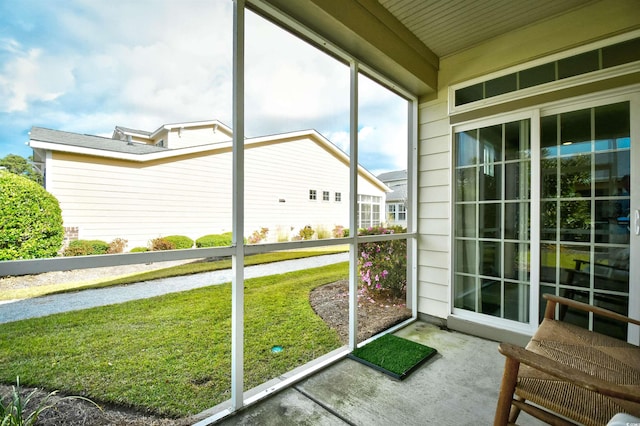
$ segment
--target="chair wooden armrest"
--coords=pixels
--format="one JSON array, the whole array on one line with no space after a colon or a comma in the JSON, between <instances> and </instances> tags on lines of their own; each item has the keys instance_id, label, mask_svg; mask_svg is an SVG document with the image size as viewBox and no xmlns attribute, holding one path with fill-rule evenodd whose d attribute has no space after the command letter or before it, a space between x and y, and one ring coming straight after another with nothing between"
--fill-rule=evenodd
<instances>
[{"instance_id":1,"label":"chair wooden armrest","mask_svg":"<svg viewBox=\"0 0 640 426\"><path fill-rule=\"evenodd\" d=\"M518 362L529 366L535 369L593 392L613 397L640 403L640 394L625 387L614 383L608 382L561 363L528 350L522 347L506 343L500 343L499 348L500 353Z\"/></svg>"},{"instance_id":2,"label":"chair wooden armrest","mask_svg":"<svg viewBox=\"0 0 640 426\"><path fill-rule=\"evenodd\" d=\"M555 310L556 304L561 304L573 308L593 313L597 315L624 322L637 325L640 325L640 321L600 307L594 306L581 302L559 296L548 294L543 294L543 298L547 300L544 318L555 319Z\"/></svg>"}]
</instances>

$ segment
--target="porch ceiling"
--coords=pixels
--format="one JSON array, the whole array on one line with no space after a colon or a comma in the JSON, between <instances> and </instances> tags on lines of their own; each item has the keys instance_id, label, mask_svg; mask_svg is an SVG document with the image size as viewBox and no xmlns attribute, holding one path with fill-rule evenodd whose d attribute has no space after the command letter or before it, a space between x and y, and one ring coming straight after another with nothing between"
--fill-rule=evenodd
<instances>
[{"instance_id":1,"label":"porch ceiling","mask_svg":"<svg viewBox=\"0 0 640 426\"><path fill-rule=\"evenodd\" d=\"M576 0L473 0L377 0L386 9L424 44L439 57L450 55L511 31L567 12L578 7L582 7L594 1Z\"/></svg>"},{"instance_id":2,"label":"porch ceiling","mask_svg":"<svg viewBox=\"0 0 640 426\"><path fill-rule=\"evenodd\" d=\"M436 0L246 0L253 10L270 15L277 21L266 5L287 15L324 39L334 44L418 96L428 96L437 90L437 76L440 58L463 50L508 32L601 0ZM299 32L284 21L280 23L294 32Z\"/></svg>"}]
</instances>

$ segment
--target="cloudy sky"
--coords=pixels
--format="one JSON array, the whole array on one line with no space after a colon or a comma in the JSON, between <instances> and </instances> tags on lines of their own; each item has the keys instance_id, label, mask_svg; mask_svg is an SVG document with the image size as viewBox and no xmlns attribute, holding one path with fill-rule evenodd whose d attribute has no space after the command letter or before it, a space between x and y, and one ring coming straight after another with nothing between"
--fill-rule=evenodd
<instances>
[{"instance_id":1,"label":"cloudy sky","mask_svg":"<svg viewBox=\"0 0 640 426\"><path fill-rule=\"evenodd\" d=\"M164 124L217 119L231 127L232 0L58 0L1 0L0 5L0 158L10 153L28 156L32 151L25 144L32 126L105 136L110 136L116 125L152 131ZM246 135L252 137L313 128L348 152L349 71L347 67L249 12L247 16L245 113ZM406 101L367 79L361 79L359 116L360 162L374 173L406 168Z\"/></svg>"}]
</instances>

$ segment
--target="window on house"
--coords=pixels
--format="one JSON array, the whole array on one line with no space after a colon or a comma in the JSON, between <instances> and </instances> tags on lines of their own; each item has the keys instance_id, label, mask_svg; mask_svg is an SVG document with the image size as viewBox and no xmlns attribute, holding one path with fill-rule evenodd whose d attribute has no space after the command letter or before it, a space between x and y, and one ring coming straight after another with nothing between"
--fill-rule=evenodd
<instances>
[{"instance_id":1,"label":"window on house","mask_svg":"<svg viewBox=\"0 0 640 426\"><path fill-rule=\"evenodd\" d=\"M503 76L454 90L454 97L455 107L513 92L523 89L579 75L585 74L640 60L640 39L636 38L564 58L544 64L522 70Z\"/></svg>"},{"instance_id":2,"label":"window on house","mask_svg":"<svg viewBox=\"0 0 640 426\"><path fill-rule=\"evenodd\" d=\"M387 203L387 220L390 225L398 225L405 226L404 222L406 221L406 207L404 203Z\"/></svg>"},{"instance_id":3,"label":"window on house","mask_svg":"<svg viewBox=\"0 0 640 426\"><path fill-rule=\"evenodd\" d=\"M317 198L317 194L316 190L309 190L309 199L312 200L316 200Z\"/></svg>"},{"instance_id":4,"label":"window on house","mask_svg":"<svg viewBox=\"0 0 640 426\"><path fill-rule=\"evenodd\" d=\"M335 195L335 201L337 202L341 202L341 194L340 192L336 192Z\"/></svg>"},{"instance_id":5,"label":"window on house","mask_svg":"<svg viewBox=\"0 0 640 426\"><path fill-rule=\"evenodd\" d=\"M381 208L382 198L378 196L358 195L358 228L365 228L379 226L381 223L381 214L380 216Z\"/></svg>"},{"instance_id":6,"label":"window on house","mask_svg":"<svg viewBox=\"0 0 640 426\"><path fill-rule=\"evenodd\" d=\"M396 221L396 204L388 204L387 207L387 218L388 222L392 223Z\"/></svg>"},{"instance_id":7,"label":"window on house","mask_svg":"<svg viewBox=\"0 0 640 426\"><path fill-rule=\"evenodd\" d=\"M399 221L406 221L406 207L404 203L400 203L398 204L397 219Z\"/></svg>"},{"instance_id":8,"label":"window on house","mask_svg":"<svg viewBox=\"0 0 640 426\"><path fill-rule=\"evenodd\" d=\"M329 201L330 199L330 195L329 191L323 191L323 201Z\"/></svg>"}]
</instances>

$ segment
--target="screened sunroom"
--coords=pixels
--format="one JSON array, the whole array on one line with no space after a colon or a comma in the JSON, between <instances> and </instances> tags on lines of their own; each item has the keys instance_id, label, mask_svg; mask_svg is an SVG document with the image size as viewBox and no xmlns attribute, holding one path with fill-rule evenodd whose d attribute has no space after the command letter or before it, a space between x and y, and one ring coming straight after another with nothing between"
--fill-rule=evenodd
<instances>
[{"instance_id":1,"label":"screened sunroom","mask_svg":"<svg viewBox=\"0 0 640 426\"><path fill-rule=\"evenodd\" d=\"M227 247L144 254L2 262L9 275L218 256L232 257L233 275L229 295L230 357L224 374L231 378L216 412L206 412L201 424L213 423L299 382L341 360L364 341L358 338L358 292L360 243L406 241L405 300L411 318L383 332L403 333L403 327L436 326L491 340L526 342L537 327L544 309L541 294L551 293L596 305L640 319L640 254L640 144L640 18L635 0L512 2L445 2L410 0L297 1L275 0L234 0L229 8L228 32L232 33L232 86L230 90L233 144L232 212L227 222L234 241ZM306 123L297 112L330 101L342 126L341 141L350 158L349 193L340 195L349 212L349 230L384 215L384 205L358 196L357 164L371 168L380 154L397 157L395 169L407 169L406 232L365 236L352 231L348 237L243 245L244 227L244 181L251 172L244 163L243 142L252 128L260 96L270 97L274 133L297 130ZM299 364L292 373L263 378L260 384L246 373L261 360L247 351L257 334L247 333L252 294L245 285L245 259L252 254L346 246L349 308L347 343ZM638 345L640 328L568 312L566 320ZM375 101L395 106L387 120L394 132L385 135L382 151L367 144L367 132L376 132ZM316 56L282 62L291 36ZM257 75L259 60L282 73ZM405 412L422 404L407 397ZM384 407L385 396L372 395L377 404ZM323 95L330 89L339 95L328 100ZM301 341L309 337L300 331L293 340ZM267 39L257 28L274 31ZM471 373L455 380L474 380ZM283 319L271 318L264 328ZM319 199L327 189L317 187ZM419 417L414 424L429 422Z\"/></svg>"}]
</instances>

